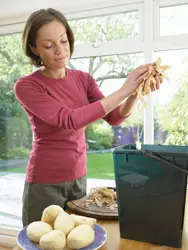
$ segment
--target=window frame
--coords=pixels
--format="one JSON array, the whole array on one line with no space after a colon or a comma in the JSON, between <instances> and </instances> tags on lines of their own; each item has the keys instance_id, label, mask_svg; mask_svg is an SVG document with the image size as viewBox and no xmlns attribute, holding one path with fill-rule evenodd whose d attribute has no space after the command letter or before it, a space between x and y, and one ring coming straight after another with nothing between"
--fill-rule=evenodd
<instances>
[{"instance_id":1,"label":"window frame","mask_svg":"<svg viewBox=\"0 0 188 250\"><path fill-rule=\"evenodd\" d=\"M5 227L0 227L0 246L13 247L15 247L17 243L17 242L16 238L18 233L19 233L19 230Z\"/></svg>"},{"instance_id":2,"label":"window frame","mask_svg":"<svg viewBox=\"0 0 188 250\"><path fill-rule=\"evenodd\" d=\"M187 48L188 34L182 34L172 35L160 36L160 8L163 7L172 7L184 5L188 5L188 1L186 0L157 0L155 1L154 2L154 27L154 43L153 50L157 51L158 50L168 50L185 49Z\"/></svg>"},{"instance_id":3,"label":"window frame","mask_svg":"<svg viewBox=\"0 0 188 250\"><path fill-rule=\"evenodd\" d=\"M89 17L89 18L99 16L103 16L107 14L115 14L134 11L138 11L139 21L139 37L137 38L124 39L105 42L101 43L103 42L93 44L89 43L78 45L75 49L75 51L72 57L73 59L80 58L96 56L104 56L118 54L126 54L130 53L143 52L144 45L143 40L143 26L142 28L143 23L141 22L142 18L143 8L143 4L139 3L138 4L134 4L124 5L113 7L104 8L104 9L85 11L74 14L71 13L67 15L67 17L70 21Z\"/></svg>"}]
</instances>

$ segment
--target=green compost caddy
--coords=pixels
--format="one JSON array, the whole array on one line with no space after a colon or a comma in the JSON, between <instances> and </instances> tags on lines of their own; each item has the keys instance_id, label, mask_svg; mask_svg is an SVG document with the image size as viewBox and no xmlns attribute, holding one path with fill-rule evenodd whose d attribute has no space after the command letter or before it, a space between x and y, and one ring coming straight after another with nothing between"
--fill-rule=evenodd
<instances>
[{"instance_id":1,"label":"green compost caddy","mask_svg":"<svg viewBox=\"0 0 188 250\"><path fill-rule=\"evenodd\" d=\"M140 150L136 149L136 145L132 144L121 146L114 149L113 154L118 205L118 209L121 239L122 238L134 240L175 247L181 247L182 243L182 237L184 218L184 211L186 194L188 165L188 146L174 146L152 145L142 145Z\"/></svg>"}]
</instances>

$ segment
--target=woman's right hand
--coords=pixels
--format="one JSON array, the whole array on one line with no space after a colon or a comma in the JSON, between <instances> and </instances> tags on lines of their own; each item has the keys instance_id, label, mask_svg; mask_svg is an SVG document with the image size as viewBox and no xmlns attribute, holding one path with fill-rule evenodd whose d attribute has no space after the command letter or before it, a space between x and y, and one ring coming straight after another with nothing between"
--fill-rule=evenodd
<instances>
[{"instance_id":1,"label":"woman's right hand","mask_svg":"<svg viewBox=\"0 0 188 250\"><path fill-rule=\"evenodd\" d=\"M148 71L152 66L153 68L152 64L145 64L143 65L142 65L133 70L129 73L128 72L128 76L125 82L121 88L120 90L126 94L131 95L137 88L142 81L146 78L148 74Z\"/></svg>"}]
</instances>

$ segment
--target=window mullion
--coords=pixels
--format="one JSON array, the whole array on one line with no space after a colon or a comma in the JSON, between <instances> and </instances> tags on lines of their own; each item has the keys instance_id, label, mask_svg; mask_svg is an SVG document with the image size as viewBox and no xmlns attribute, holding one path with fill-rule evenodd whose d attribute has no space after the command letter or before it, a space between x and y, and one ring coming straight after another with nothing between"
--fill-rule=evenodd
<instances>
[{"instance_id":1,"label":"window mullion","mask_svg":"<svg viewBox=\"0 0 188 250\"><path fill-rule=\"evenodd\" d=\"M145 62L147 63L152 62L153 38L153 2L149 0L145 0L144 3L143 19L144 25L143 24L144 44L144 52ZM154 142L154 136L153 117L153 106L152 95L151 98L146 98L147 106L147 107L144 111L144 143L147 144L153 144Z\"/></svg>"}]
</instances>

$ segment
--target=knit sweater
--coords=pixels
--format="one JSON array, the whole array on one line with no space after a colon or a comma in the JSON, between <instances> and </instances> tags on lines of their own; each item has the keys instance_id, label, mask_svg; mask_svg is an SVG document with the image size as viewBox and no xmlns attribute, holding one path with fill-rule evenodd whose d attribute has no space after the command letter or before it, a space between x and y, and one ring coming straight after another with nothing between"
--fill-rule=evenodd
<instances>
[{"instance_id":1,"label":"knit sweater","mask_svg":"<svg viewBox=\"0 0 188 250\"><path fill-rule=\"evenodd\" d=\"M85 126L103 117L110 125L118 125L125 119L120 115L119 106L106 116L103 107L99 101L104 97L93 77L90 74L77 70L66 69L67 74L64 78L58 79L46 77L38 70L31 74L18 80L14 86L14 90L16 97L25 110L28 116L34 136L34 138L27 166L26 177L26 181L32 183L60 183L66 181L71 181L86 175L86 147L84 130Z\"/></svg>"}]
</instances>

